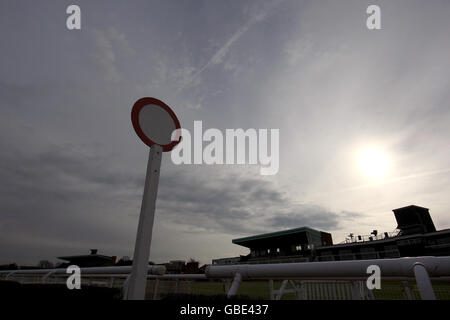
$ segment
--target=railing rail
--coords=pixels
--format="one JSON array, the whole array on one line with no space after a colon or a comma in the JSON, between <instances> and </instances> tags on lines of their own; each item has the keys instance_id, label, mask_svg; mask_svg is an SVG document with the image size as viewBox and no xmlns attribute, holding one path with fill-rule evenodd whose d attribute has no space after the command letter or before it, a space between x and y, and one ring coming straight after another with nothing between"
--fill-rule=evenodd
<instances>
[{"instance_id":1,"label":"railing rail","mask_svg":"<svg viewBox=\"0 0 450 320\"><path fill-rule=\"evenodd\" d=\"M366 290L361 289L369 275L366 268L371 265L376 265L380 267L382 281L400 281L408 299L413 297L409 284L415 280L420 297L424 299L436 299L431 280L450 281L450 257L414 257L409 258L342 261L312 262L276 264L228 265L209 265L204 274L164 274L165 269L161 266L149 266L149 273L147 278L154 281L153 299L157 297L158 284L162 281L175 280L177 287L180 280L196 281L201 280L209 280L232 281L231 285L226 285L228 297L236 295L242 281L251 280L269 280L271 288L270 297L279 299L285 293L293 290L299 298L305 297L305 288L311 287L311 282L317 282L318 289L330 287L335 289L337 281L342 281L350 283L340 286L344 288L352 288L352 298L357 297L359 293L362 298L374 297ZM126 293L131 266L123 266L121 267L107 267L81 268L82 278L88 281L102 282L97 278L106 278L104 282L108 280L111 287L116 279L123 279L120 283L124 293ZM27 283L27 278L36 277L31 280L43 283L67 276L66 269L40 269L36 270L14 270L0 271L0 279L16 279L21 278L23 283ZM273 288L273 280L284 280L279 290ZM288 285L294 289L287 289Z\"/></svg>"}]
</instances>

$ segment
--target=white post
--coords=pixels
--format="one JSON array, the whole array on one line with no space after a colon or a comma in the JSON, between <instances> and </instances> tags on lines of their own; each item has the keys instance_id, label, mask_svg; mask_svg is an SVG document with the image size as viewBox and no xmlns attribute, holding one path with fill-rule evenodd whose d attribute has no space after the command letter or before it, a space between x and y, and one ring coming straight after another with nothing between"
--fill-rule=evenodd
<instances>
[{"instance_id":1,"label":"white post","mask_svg":"<svg viewBox=\"0 0 450 320\"><path fill-rule=\"evenodd\" d=\"M362 298L360 288L360 283L357 281L352 281L351 286L352 284L352 300L362 300Z\"/></svg>"},{"instance_id":2,"label":"white post","mask_svg":"<svg viewBox=\"0 0 450 320\"><path fill-rule=\"evenodd\" d=\"M236 273L232 284L230 289L229 290L227 294L227 297L230 297L236 295L238 291L240 283L241 283L242 277L240 273Z\"/></svg>"},{"instance_id":3,"label":"white post","mask_svg":"<svg viewBox=\"0 0 450 320\"><path fill-rule=\"evenodd\" d=\"M150 149L147 167L146 177L142 202L136 241L134 253L132 271L127 292L127 299L132 300L143 300L145 296L151 242L158 185L162 154L162 147L158 145L154 144Z\"/></svg>"},{"instance_id":4,"label":"white post","mask_svg":"<svg viewBox=\"0 0 450 320\"><path fill-rule=\"evenodd\" d=\"M275 299L277 300L281 300L282 297L284 293L285 288L288 282L288 280L283 280L282 284L281 285L279 291L278 289L278 294Z\"/></svg>"},{"instance_id":5,"label":"white post","mask_svg":"<svg viewBox=\"0 0 450 320\"><path fill-rule=\"evenodd\" d=\"M411 289L409 285L408 281L404 281L403 280L402 285L405 291L406 296L408 300L413 300L413 297Z\"/></svg>"},{"instance_id":6,"label":"white post","mask_svg":"<svg viewBox=\"0 0 450 320\"><path fill-rule=\"evenodd\" d=\"M418 288L422 299L425 300L436 300L435 294L425 266L421 263L420 264L419 262L414 264L414 272Z\"/></svg>"},{"instance_id":7,"label":"white post","mask_svg":"<svg viewBox=\"0 0 450 320\"><path fill-rule=\"evenodd\" d=\"M270 296L270 300L274 300L274 284L272 279L270 279L269 282L269 288Z\"/></svg>"},{"instance_id":8,"label":"white post","mask_svg":"<svg viewBox=\"0 0 450 320\"><path fill-rule=\"evenodd\" d=\"M10 277L11 276L15 273L19 272L20 271L22 270L16 270L11 272L10 272L6 275L5 280L8 280Z\"/></svg>"},{"instance_id":9,"label":"white post","mask_svg":"<svg viewBox=\"0 0 450 320\"><path fill-rule=\"evenodd\" d=\"M154 284L153 299L154 300L156 300L158 292L159 281L161 281L157 278L156 277Z\"/></svg>"},{"instance_id":10,"label":"white post","mask_svg":"<svg viewBox=\"0 0 450 320\"><path fill-rule=\"evenodd\" d=\"M123 299L126 299L127 297L128 290L129 286L129 282L131 274L129 274L125 279L122 285L122 289Z\"/></svg>"},{"instance_id":11,"label":"white post","mask_svg":"<svg viewBox=\"0 0 450 320\"><path fill-rule=\"evenodd\" d=\"M297 296L297 300L300 300L300 292L301 288L298 283L299 282L293 281L295 280L290 280L290 283L293 288L294 288L296 296Z\"/></svg>"},{"instance_id":12,"label":"white post","mask_svg":"<svg viewBox=\"0 0 450 320\"><path fill-rule=\"evenodd\" d=\"M176 279L175 286L175 294L178 294L179 292L179 279Z\"/></svg>"},{"instance_id":13,"label":"white post","mask_svg":"<svg viewBox=\"0 0 450 320\"><path fill-rule=\"evenodd\" d=\"M49 271L42 279L42 283L46 283L47 278L48 278L54 273L56 272L54 271Z\"/></svg>"}]
</instances>

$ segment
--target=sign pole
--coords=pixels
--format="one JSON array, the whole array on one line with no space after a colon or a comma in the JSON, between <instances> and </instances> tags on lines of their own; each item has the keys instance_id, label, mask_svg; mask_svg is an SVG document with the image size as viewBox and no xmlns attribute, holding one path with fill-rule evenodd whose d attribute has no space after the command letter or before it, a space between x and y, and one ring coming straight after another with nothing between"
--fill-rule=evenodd
<instances>
[{"instance_id":1,"label":"sign pole","mask_svg":"<svg viewBox=\"0 0 450 320\"><path fill-rule=\"evenodd\" d=\"M136 101L133 106L131 112L131 118L132 124L139 138L150 148L145 183L140 215L133 260L132 271L129 277L127 278L128 286L124 295L124 299L135 300L141 300L145 299L151 242L158 186L162 156L162 152L167 152L172 150L181 140L181 132L180 122L171 108L160 100L149 97L145 97ZM173 139L172 135L175 131L178 136Z\"/></svg>"},{"instance_id":2,"label":"sign pole","mask_svg":"<svg viewBox=\"0 0 450 320\"><path fill-rule=\"evenodd\" d=\"M145 183L137 234L133 260L132 271L127 292L127 299L132 300L143 300L145 297L150 250L156 202L162 155L162 146L155 144L150 147Z\"/></svg>"}]
</instances>

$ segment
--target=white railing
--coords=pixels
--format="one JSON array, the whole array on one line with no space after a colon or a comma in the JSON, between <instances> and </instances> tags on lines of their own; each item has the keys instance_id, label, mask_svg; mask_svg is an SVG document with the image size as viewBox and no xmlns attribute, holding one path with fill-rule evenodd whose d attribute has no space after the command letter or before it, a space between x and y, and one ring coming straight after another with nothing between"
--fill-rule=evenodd
<instances>
[{"instance_id":1,"label":"white railing","mask_svg":"<svg viewBox=\"0 0 450 320\"><path fill-rule=\"evenodd\" d=\"M299 263L255 265L208 266L205 273L208 278L233 278L233 283L227 295L232 296L236 294L242 280L249 279L266 279L271 280L276 279L289 280L298 279L309 280L326 279L339 279L352 277L357 278L368 278L367 268L372 265L376 265L380 267L381 275L381 279L397 277L414 277L417 283L422 299L436 299L431 282L429 277L446 277L450 276L450 257L416 257L412 258L384 259L366 260Z\"/></svg>"},{"instance_id":2,"label":"white railing","mask_svg":"<svg viewBox=\"0 0 450 320\"><path fill-rule=\"evenodd\" d=\"M236 295L242 281L249 280L269 280L270 299L280 299L285 293L296 293L298 299L373 299L373 293L367 289L365 282L369 276L366 268L371 265L376 265L380 267L382 281L400 281L408 299L412 299L410 283L415 280L421 299L436 299L430 279L444 281L450 281L450 257L416 257L409 258L363 260L274 264L252 265L226 265L222 266L212 265L207 267L205 274L163 274L165 270L163 266L150 266L147 278L153 280L153 298L158 297L158 285L163 281L174 280L178 289L179 280L212 280L229 281L225 288L228 297ZM82 279L92 284L100 278L104 278L103 283L113 288L116 279L121 279L120 283L125 297L131 266L119 267L81 268ZM65 278L66 269L41 269L39 270L20 270L0 271L0 279L21 280L26 283L26 277L34 277L33 282L46 283L61 277ZM279 289L274 289L274 280L283 280Z\"/></svg>"},{"instance_id":3,"label":"white railing","mask_svg":"<svg viewBox=\"0 0 450 320\"><path fill-rule=\"evenodd\" d=\"M0 271L0 275L4 276L5 281L13 275L25 275L29 274L36 275L44 275L44 277L48 277L54 274L63 274L67 273L67 268L56 268L52 269L28 269L6 270ZM109 267L92 267L80 268L81 274L128 274L132 271L132 266L111 266ZM164 274L166 270L164 266L149 266L148 271L149 274L162 275Z\"/></svg>"},{"instance_id":4,"label":"white railing","mask_svg":"<svg viewBox=\"0 0 450 320\"><path fill-rule=\"evenodd\" d=\"M50 283L51 277L69 276L66 268L56 268L54 269L24 269L0 271L0 279L5 280L10 280L20 278L22 283ZM115 278L123 278L124 280L122 284L122 292L123 296L126 296L130 275L132 270L132 266L112 266L108 267L92 267L80 268L80 270L82 277L88 284L92 284L91 278L106 278L110 279L110 287L113 287ZM158 266L148 265L148 274L155 276L163 276L166 270L165 266ZM27 280L33 280L28 282Z\"/></svg>"}]
</instances>

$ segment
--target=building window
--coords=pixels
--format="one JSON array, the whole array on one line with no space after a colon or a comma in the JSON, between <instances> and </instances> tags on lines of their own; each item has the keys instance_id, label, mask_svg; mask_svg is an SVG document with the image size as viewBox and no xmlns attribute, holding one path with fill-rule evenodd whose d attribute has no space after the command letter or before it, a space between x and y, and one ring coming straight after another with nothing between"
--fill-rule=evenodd
<instances>
[{"instance_id":1,"label":"building window","mask_svg":"<svg viewBox=\"0 0 450 320\"><path fill-rule=\"evenodd\" d=\"M276 251L278 253L280 253L280 248L277 248Z\"/></svg>"},{"instance_id":2,"label":"building window","mask_svg":"<svg viewBox=\"0 0 450 320\"><path fill-rule=\"evenodd\" d=\"M339 250L340 260L354 260L355 258L355 256L350 249L346 249L344 250Z\"/></svg>"},{"instance_id":3,"label":"building window","mask_svg":"<svg viewBox=\"0 0 450 320\"><path fill-rule=\"evenodd\" d=\"M320 253L320 256L319 261L334 261L335 259L333 254L332 251L324 251Z\"/></svg>"},{"instance_id":4,"label":"building window","mask_svg":"<svg viewBox=\"0 0 450 320\"><path fill-rule=\"evenodd\" d=\"M296 251L301 251L301 245L298 245L294 248L296 248Z\"/></svg>"},{"instance_id":5,"label":"building window","mask_svg":"<svg viewBox=\"0 0 450 320\"><path fill-rule=\"evenodd\" d=\"M363 259L375 259L379 258L378 254L375 249L374 247L366 247L360 249L360 254Z\"/></svg>"},{"instance_id":6,"label":"building window","mask_svg":"<svg viewBox=\"0 0 450 320\"><path fill-rule=\"evenodd\" d=\"M384 252L385 258L396 258L400 257L400 254L397 246L395 245L389 245L384 247Z\"/></svg>"}]
</instances>

